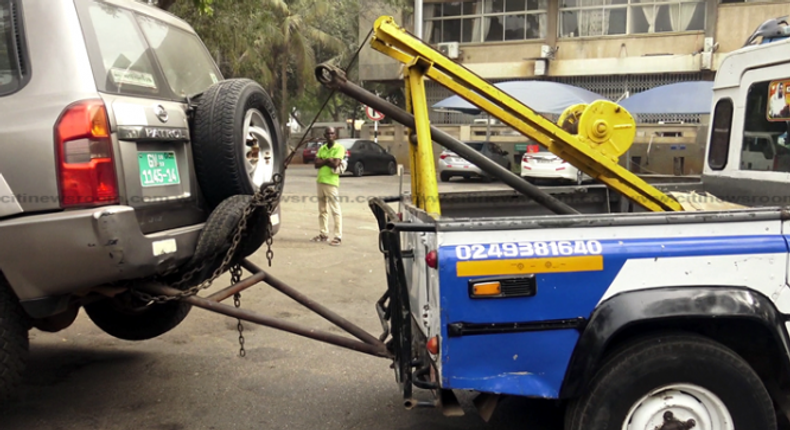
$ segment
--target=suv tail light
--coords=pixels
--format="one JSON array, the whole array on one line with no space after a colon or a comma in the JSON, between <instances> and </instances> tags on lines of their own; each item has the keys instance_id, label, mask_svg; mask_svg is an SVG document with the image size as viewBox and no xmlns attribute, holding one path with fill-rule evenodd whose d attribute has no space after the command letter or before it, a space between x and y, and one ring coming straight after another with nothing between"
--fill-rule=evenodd
<instances>
[{"instance_id":1,"label":"suv tail light","mask_svg":"<svg viewBox=\"0 0 790 430\"><path fill-rule=\"evenodd\" d=\"M346 158L349 158L350 156L350 152L348 149L346 152Z\"/></svg>"},{"instance_id":2,"label":"suv tail light","mask_svg":"<svg viewBox=\"0 0 790 430\"><path fill-rule=\"evenodd\" d=\"M449 156L446 154L441 154L440 157L440 159L444 160L445 159Z\"/></svg>"},{"instance_id":3,"label":"suv tail light","mask_svg":"<svg viewBox=\"0 0 790 430\"><path fill-rule=\"evenodd\" d=\"M87 100L72 104L64 111L55 126L55 135L61 202L62 208L106 205L119 202L119 196L113 156L109 123L105 106L101 100Z\"/></svg>"}]
</instances>

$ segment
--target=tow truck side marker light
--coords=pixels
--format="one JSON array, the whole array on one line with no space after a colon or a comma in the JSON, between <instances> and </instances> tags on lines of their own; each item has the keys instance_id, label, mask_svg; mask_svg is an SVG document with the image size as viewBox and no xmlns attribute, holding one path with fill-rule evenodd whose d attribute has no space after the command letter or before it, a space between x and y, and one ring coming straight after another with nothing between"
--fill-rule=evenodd
<instances>
[{"instance_id":1,"label":"tow truck side marker light","mask_svg":"<svg viewBox=\"0 0 790 430\"><path fill-rule=\"evenodd\" d=\"M479 297L480 296L496 296L501 294L501 286L500 282L486 282L473 285L473 296Z\"/></svg>"}]
</instances>

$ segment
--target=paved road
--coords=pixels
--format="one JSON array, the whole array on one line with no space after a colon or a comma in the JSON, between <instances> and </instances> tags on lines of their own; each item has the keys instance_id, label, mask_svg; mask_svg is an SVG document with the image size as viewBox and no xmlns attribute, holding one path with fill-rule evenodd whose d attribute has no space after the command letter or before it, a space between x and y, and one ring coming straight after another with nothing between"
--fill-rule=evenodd
<instances>
[{"instance_id":1,"label":"paved road","mask_svg":"<svg viewBox=\"0 0 790 430\"><path fill-rule=\"evenodd\" d=\"M83 313L71 328L55 334L31 331L31 361L25 383L17 398L0 409L0 428L34 430L135 429L172 430L191 429L422 430L554 430L560 428L552 404L514 399L504 401L490 423L486 424L472 410L470 395L461 396L468 415L457 418L445 418L436 410L404 411L389 362L266 328L245 324L247 358L239 358L235 320L194 308L187 320L171 332L153 340L138 343L116 340L97 329ZM315 190L312 169L297 166L289 170L286 191L291 200L283 205L284 224L274 243L275 259L271 273L377 335L380 327L372 304L384 291L384 262L376 247L376 226L365 203L344 204L344 245L339 248L307 242L316 232L316 206L308 200ZM242 306L273 316L326 329L329 324L273 290L263 286L244 293ZM397 177L343 178L342 193L351 197L397 194L399 187ZM501 184L460 183L440 184L441 189L475 188L503 188ZM266 265L261 251L252 258L257 264ZM224 277L218 285L227 285Z\"/></svg>"}]
</instances>

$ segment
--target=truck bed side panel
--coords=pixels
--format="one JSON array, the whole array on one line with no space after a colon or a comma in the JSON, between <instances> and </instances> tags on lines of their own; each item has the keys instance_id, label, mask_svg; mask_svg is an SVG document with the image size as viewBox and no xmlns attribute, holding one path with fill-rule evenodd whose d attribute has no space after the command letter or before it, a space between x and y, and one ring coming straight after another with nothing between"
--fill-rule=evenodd
<instances>
[{"instance_id":1,"label":"truck bed side panel","mask_svg":"<svg viewBox=\"0 0 790 430\"><path fill-rule=\"evenodd\" d=\"M781 222L777 220L696 225L663 225L635 227L560 228L536 230L443 233L440 241L439 256L442 338L442 387L541 397L556 398L583 323L605 298L626 290L678 286L737 286L751 288L770 298L786 287L784 280L787 244L781 230ZM487 299L470 299L470 281L496 277L513 278L534 274L537 292L534 296Z\"/></svg>"}]
</instances>

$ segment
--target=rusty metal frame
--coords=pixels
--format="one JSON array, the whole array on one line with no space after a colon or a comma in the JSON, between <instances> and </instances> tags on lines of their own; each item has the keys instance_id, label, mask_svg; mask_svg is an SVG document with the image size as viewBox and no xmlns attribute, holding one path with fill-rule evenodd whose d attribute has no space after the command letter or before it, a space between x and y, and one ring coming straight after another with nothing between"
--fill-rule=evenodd
<instances>
[{"instance_id":1,"label":"rusty metal frame","mask_svg":"<svg viewBox=\"0 0 790 430\"><path fill-rule=\"evenodd\" d=\"M386 344L380 339L291 287L253 263L245 259L240 265L252 274L239 282L214 293L207 297L191 296L180 299L196 307L252 323L273 328L315 340L382 358L393 358L393 354L388 349ZM262 282L265 283L284 294L358 339L354 339L268 316L222 303L222 301ZM150 294L176 296L182 291L170 287L159 285L146 285L139 288Z\"/></svg>"}]
</instances>

